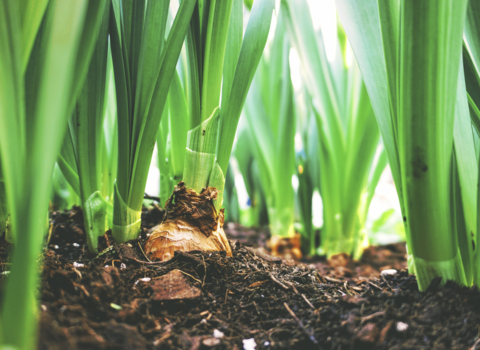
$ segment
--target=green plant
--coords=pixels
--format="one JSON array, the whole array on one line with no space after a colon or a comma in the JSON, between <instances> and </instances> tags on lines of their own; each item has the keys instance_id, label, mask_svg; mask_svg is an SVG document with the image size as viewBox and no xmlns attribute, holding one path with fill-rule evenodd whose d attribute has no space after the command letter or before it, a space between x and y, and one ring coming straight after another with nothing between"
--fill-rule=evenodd
<instances>
[{"instance_id":1,"label":"green plant","mask_svg":"<svg viewBox=\"0 0 480 350\"><path fill-rule=\"evenodd\" d=\"M145 187L156 138L171 82L175 72L175 68L191 17L198 3L194 0L185 0L181 2L176 16L171 27L167 26L169 7L169 1L113 0L110 19L110 34L115 80L118 121L118 158L117 177L114 190L113 235L117 242L123 242L137 237L140 229L140 219Z\"/></svg>"},{"instance_id":2,"label":"green plant","mask_svg":"<svg viewBox=\"0 0 480 350\"><path fill-rule=\"evenodd\" d=\"M378 177L373 174L382 172L386 165L385 156L380 163L373 161L379 144L379 132L370 101L359 68L355 62L349 63L346 58L347 42L342 29L338 31L337 51L341 58L334 62L328 61L323 43L323 36L314 30L309 8L306 0L282 0L282 10L285 14L289 34L292 44L299 56L303 73L303 80L313 101L312 105L318 131L317 153L320 161L320 192L323 203L323 217L324 223L321 233L321 241L322 249L328 256L343 252L357 256L361 251L361 244L363 240L365 219L373 192L378 182Z\"/></svg>"},{"instance_id":3,"label":"green plant","mask_svg":"<svg viewBox=\"0 0 480 350\"><path fill-rule=\"evenodd\" d=\"M317 239L313 225L313 193L320 188L320 164L318 153L319 144L318 129L316 123L316 119L310 97L304 86L296 95L295 103L297 116L297 131L301 138L302 142L302 149L296 153L296 173L299 183L296 196L301 227L300 232L302 236L301 248L308 255L313 256L319 253Z\"/></svg>"},{"instance_id":4,"label":"green plant","mask_svg":"<svg viewBox=\"0 0 480 350\"><path fill-rule=\"evenodd\" d=\"M243 179L246 192L248 196L247 203L239 203L239 220L242 225L249 227L260 227L268 224L268 211L266 205L265 194L263 186L262 186L259 167L253 153L253 148L246 145L253 145L251 131L244 117L240 121L237 136L237 142L233 154L237 162L238 169Z\"/></svg>"},{"instance_id":5,"label":"green plant","mask_svg":"<svg viewBox=\"0 0 480 350\"><path fill-rule=\"evenodd\" d=\"M255 159L259 169L260 180L266 199L271 234L283 237L291 237L295 234L294 227L294 190L292 184L292 177L295 171L295 151L294 147L295 129L295 114L293 100L293 87L291 82L289 61L290 45L285 32L284 18L280 12L268 58L264 56L252 84L245 106L245 114L251 137L251 145ZM238 147L249 147L244 144Z\"/></svg>"},{"instance_id":6,"label":"green plant","mask_svg":"<svg viewBox=\"0 0 480 350\"><path fill-rule=\"evenodd\" d=\"M183 177L185 154L185 147L190 126L189 115L187 109L187 104L184 93L184 84L182 85L179 74L176 71L170 87L168 98L168 102L164 110L164 114L157 137L158 162L160 173L160 198L163 205L173 191L175 184L179 182Z\"/></svg>"},{"instance_id":7,"label":"green plant","mask_svg":"<svg viewBox=\"0 0 480 350\"><path fill-rule=\"evenodd\" d=\"M478 171L474 143L468 109L463 68L461 64L463 33L467 1L375 1L337 0L337 8L363 74L381 132L398 192L404 220L409 256L409 268L416 274L420 290L426 289L433 278L439 276L469 285L474 280L473 248L477 231L477 183Z\"/></svg>"},{"instance_id":8,"label":"green plant","mask_svg":"<svg viewBox=\"0 0 480 350\"><path fill-rule=\"evenodd\" d=\"M68 119L84 80L96 41L106 2L66 1L41 1L33 0L20 3L16 1L0 1L0 97L0 156L8 206L11 217L14 245L11 273L4 288L2 311L0 327L0 345L29 350L36 346L36 329L37 312L36 291L38 279L37 259L41 249L45 231L45 222L55 160L59 151Z\"/></svg>"},{"instance_id":9,"label":"green plant","mask_svg":"<svg viewBox=\"0 0 480 350\"><path fill-rule=\"evenodd\" d=\"M7 200L5 190L5 184L2 173L1 168L1 161L0 164L0 237L5 232L7 223L8 213Z\"/></svg>"},{"instance_id":10,"label":"green plant","mask_svg":"<svg viewBox=\"0 0 480 350\"><path fill-rule=\"evenodd\" d=\"M51 209L56 210L67 210L71 208L75 205L79 205L81 203L78 195L73 189L68 182L57 164L56 164L54 169L52 181L51 205Z\"/></svg>"},{"instance_id":11,"label":"green plant","mask_svg":"<svg viewBox=\"0 0 480 350\"><path fill-rule=\"evenodd\" d=\"M235 184L235 176L234 172L232 168L232 164L230 163L226 176L225 183L223 199L224 199L223 205L225 209L225 221L229 222L240 223L240 209L238 196L237 191Z\"/></svg>"},{"instance_id":12,"label":"green plant","mask_svg":"<svg viewBox=\"0 0 480 350\"><path fill-rule=\"evenodd\" d=\"M109 77L107 73L112 74L112 65L111 60L107 60L109 48L108 43L108 34L109 12L108 7L105 11L96 45L83 87L77 99L75 108L70 119L68 131L58 159L58 163L66 179L79 196L82 204L87 241L90 252L97 253L98 237L105 234L107 222L107 207L113 205L108 200L108 193L104 193L104 185L108 187L110 177L103 175L110 172L108 165L108 158L105 160L106 141L103 127L104 123L106 100Z\"/></svg>"},{"instance_id":13,"label":"green plant","mask_svg":"<svg viewBox=\"0 0 480 350\"><path fill-rule=\"evenodd\" d=\"M160 259L167 259L173 255L173 251L179 249L206 249L208 243L210 249L220 248L229 251L229 246L222 228L223 215L221 209L225 178L239 117L250 85L267 39L274 4L274 0L259 0L254 3L247 28L243 37L243 2L239 0L214 1L201 1L194 11L186 40L188 74L183 95L187 103L188 118L191 128L187 135L186 144L180 144L180 138L171 138L171 155L182 146L184 150L183 184L176 187L167 204L167 219L158 230L158 234L152 234L146 245L146 253ZM201 211L204 215L196 214L192 217L179 212L190 206L207 205L202 203L208 203L215 206ZM196 212L193 208L188 212Z\"/></svg>"}]
</instances>

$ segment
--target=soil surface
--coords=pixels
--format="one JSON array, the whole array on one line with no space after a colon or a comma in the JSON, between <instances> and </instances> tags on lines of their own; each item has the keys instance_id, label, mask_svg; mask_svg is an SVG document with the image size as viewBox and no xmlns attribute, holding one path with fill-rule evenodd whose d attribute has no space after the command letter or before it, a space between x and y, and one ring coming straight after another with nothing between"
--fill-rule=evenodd
<instances>
[{"instance_id":1,"label":"soil surface","mask_svg":"<svg viewBox=\"0 0 480 350\"><path fill-rule=\"evenodd\" d=\"M480 330L480 292L475 288L465 288L450 282L440 289L434 282L427 292L418 292L416 279L405 270L405 247L401 244L369 248L359 262L353 262L341 255L326 261L293 262L271 257L265 253L264 247L255 248L255 243L264 242L268 235L268 231L247 229L231 224L226 226L234 256L228 259L225 254L205 252L178 253L167 263L149 263L142 251L148 228L158 223L162 216L161 210L144 211L142 218L144 226L141 239L117 246L109 236L102 238L99 247L102 253L95 257L89 254L86 247L81 209L75 208L70 211L53 213L50 244L44 254L40 295L40 314L39 349L90 349L313 349L475 349ZM0 247L1 270L8 270L8 247L4 241ZM397 269L389 274L379 272L386 269Z\"/></svg>"}]
</instances>

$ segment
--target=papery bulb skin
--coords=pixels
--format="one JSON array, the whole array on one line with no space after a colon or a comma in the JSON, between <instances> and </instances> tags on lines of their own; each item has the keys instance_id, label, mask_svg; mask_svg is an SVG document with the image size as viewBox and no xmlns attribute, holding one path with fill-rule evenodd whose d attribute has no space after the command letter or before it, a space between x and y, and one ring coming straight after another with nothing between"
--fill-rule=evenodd
<instances>
[{"instance_id":1,"label":"papery bulb skin","mask_svg":"<svg viewBox=\"0 0 480 350\"><path fill-rule=\"evenodd\" d=\"M151 234L145 245L145 254L152 260L166 261L172 259L176 250L184 251L186 252L195 250L210 251L226 251L227 256L232 256L232 251L223 229L224 221L224 212L222 208L217 214L213 201L217 199L218 190L213 187L208 187L202 190L199 194L194 190L186 188L184 183L180 182L175 188L172 194L165 205L165 215L163 221L158 225L151 229Z\"/></svg>"}]
</instances>

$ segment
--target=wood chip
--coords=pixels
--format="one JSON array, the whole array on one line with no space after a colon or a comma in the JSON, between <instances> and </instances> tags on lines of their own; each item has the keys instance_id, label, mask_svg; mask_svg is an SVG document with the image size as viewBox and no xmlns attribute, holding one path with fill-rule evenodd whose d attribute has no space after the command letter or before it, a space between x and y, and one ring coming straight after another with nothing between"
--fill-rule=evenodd
<instances>
[{"instance_id":1,"label":"wood chip","mask_svg":"<svg viewBox=\"0 0 480 350\"><path fill-rule=\"evenodd\" d=\"M200 289L194 286L189 285L185 277L181 271L177 269L171 271L167 274L156 279L153 285L151 286L154 292L152 299L157 301L172 300L194 299L200 297L201 293Z\"/></svg>"},{"instance_id":2,"label":"wood chip","mask_svg":"<svg viewBox=\"0 0 480 350\"><path fill-rule=\"evenodd\" d=\"M257 287L264 283L268 281L269 280L265 280L263 281L259 281L255 282L248 286L248 288L252 288Z\"/></svg>"}]
</instances>

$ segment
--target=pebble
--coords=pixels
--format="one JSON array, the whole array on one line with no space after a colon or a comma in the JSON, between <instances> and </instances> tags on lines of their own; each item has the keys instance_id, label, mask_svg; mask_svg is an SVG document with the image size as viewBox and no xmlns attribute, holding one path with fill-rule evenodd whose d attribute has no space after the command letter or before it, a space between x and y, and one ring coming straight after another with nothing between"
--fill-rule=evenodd
<instances>
[{"instance_id":1,"label":"pebble","mask_svg":"<svg viewBox=\"0 0 480 350\"><path fill-rule=\"evenodd\" d=\"M214 329L213 333L213 337L215 338L219 338L219 339L224 337L224 333L217 329Z\"/></svg>"},{"instance_id":2,"label":"pebble","mask_svg":"<svg viewBox=\"0 0 480 350\"><path fill-rule=\"evenodd\" d=\"M388 269L381 271L381 275L385 276L386 275L395 275L398 271L395 269Z\"/></svg>"},{"instance_id":3,"label":"pebble","mask_svg":"<svg viewBox=\"0 0 480 350\"><path fill-rule=\"evenodd\" d=\"M254 338L250 338L248 339L243 339L243 346L244 350L255 350L257 345Z\"/></svg>"},{"instance_id":4,"label":"pebble","mask_svg":"<svg viewBox=\"0 0 480 350\"><path fill-rule=\"evenodd\" d=\"M76 268L81 268L85 266L84 264L75 262L74 261L73 266Z\"/></svg>"},{"instance_id":5,"label":"pebble","mask_svg":"<svg viewBox=\"0 0 480 350\"><path fill-rule=\"evenodd\" d=\"M219 344L220 343L220 339L214 338L207 338L202 341L203 345L209 347L213 347Z\"/></svg>"},{"instance_id":6,"label":"pebble","mask_svg":"<svg viewBox=\"0 0 480 350\"><path fill-rule=\"evenodd\" d=\"M404 332L408 329L409 325L403 322L397 322L396 327L397 331L400 332Z\"/></svg>"},{"instance_id":7,"label":"pebble","mask_svg":"<svg viewBox=\"0 0 480 350\"><path fill-rule=\"evenodd\" d=\"M151 280L151 278L147 277L143 278L141 278L136 281L134 285L135 286L140 282L150 282Z\"/></svg>"}]
</instances>

